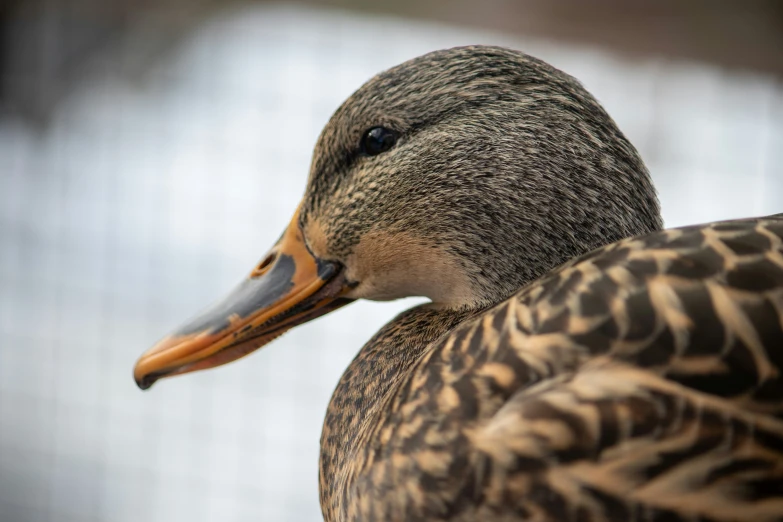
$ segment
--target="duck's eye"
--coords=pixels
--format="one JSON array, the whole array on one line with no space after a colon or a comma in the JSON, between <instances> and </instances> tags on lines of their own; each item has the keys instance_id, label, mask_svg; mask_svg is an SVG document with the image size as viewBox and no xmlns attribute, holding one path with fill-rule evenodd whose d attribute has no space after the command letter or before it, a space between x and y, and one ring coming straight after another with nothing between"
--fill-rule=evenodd
<instances>
[{"instance_id":1,"label":"duck's eye","mask_svg":"<svg viewBox=\"0 0 783 522\"><path fill-rule=\"evenodd\" d=\"M362 152L370 156L374 156L387 151L395 145L397 138L397 134L392 130L382 127L374 127L366 131L363 136L360 144Z\"/></svg>"}]
</instances>

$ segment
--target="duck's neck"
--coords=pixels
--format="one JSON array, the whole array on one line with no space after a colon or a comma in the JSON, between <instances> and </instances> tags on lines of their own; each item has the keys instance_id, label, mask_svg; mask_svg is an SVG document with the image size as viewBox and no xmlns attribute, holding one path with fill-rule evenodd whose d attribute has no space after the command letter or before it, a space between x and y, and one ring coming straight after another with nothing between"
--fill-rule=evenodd
<instances>
[{"instance_id":1,"label":"duck's neck","mask_svg":"<svg viewBox=\"0 0 783 522\"><path fill-rule=\"evenodd\" d=\"M386 325L363 347L342 376L334 392L327 410L321 440L320 470L321 502L325 517L329 521L337 505L337 500L348 485L351 465L358 452L367 441L372 427L376 424L387 401L392 398L415 364L427 351L432 342L451 330L475 311L443 309L430 305L423 305L404 312Z\"/></svg>"}]
</instances>

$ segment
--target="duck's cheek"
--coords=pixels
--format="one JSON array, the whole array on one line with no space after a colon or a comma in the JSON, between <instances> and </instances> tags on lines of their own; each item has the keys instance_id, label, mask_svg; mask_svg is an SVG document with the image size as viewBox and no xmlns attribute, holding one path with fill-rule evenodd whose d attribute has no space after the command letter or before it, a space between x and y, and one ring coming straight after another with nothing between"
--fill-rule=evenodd
<instances>
[{"instance_id":1,"label":"duck's cheek","mask_svg":"<svg viewBox=\"0 0 783 522\"><path fill-rule=\"evenodd\" d=\"M364 299L376 301L388 301L415 295L395 281L381 280L370 277L362 281L359 281L356 287L351 290L346 296L351 299Z\"/></svg>"},{"instance_id":2,"label":"duck's cheek","mask_svg":"<svg viewBox=\"0 0 783 522\"><path fill-rule=\"evenodd\" d=\"M361 255L364 247L351 255L344 263L345 279L357 285L346 295L353 299L365 299L377 301L387 301L416 295L416 288L411 287L409 279L411 273L409 261L398 256L392 255L386 249L380 248L374 249L372 255Z\"/></svg>"},{"instance_id":3,"label":"duck's cheek","mask_svg":"<svg viewBox=\"0 0 783 522\"><path fill-rule=\"evenodd\" d=\"M357 284L347 296L354 299L364 299L384 301L408 297L425 297L437 303L459 306L468 301L473 293L469 279L458 260L439 249L412 239L411 235L397 233L384 235L383 240L377 236L371 243L367 238L363 238L353 254L344 262L346 279Z\"/></svg>"}]
</instances>

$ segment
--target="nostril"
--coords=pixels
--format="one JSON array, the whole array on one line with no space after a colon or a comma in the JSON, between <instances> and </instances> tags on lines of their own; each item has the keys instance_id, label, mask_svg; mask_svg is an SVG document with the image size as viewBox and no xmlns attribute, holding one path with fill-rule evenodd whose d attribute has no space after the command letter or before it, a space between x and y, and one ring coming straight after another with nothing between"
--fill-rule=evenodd
<instances>
[{"instance_id":1,"label":"nostril","mask_svg":"<svg viewBox=\"0 0 783 522\"><path fill-rule=\"evenodd\" d=\"M257 277L261 275L266 272L276 259L277 253L273 251L268 254L256 267L251 274L251 277Z\"/></svg>"}]
</instances>

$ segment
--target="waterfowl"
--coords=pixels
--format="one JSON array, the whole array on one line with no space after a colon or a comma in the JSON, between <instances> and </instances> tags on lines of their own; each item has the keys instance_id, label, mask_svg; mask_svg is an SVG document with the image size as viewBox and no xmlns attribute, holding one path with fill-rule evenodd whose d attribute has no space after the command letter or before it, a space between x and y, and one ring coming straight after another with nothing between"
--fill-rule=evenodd
<instances>
[{"instance_id":1,"label":"waterfowl","mask_svg":"<svg viewBox=\"0 0 783 522\"><path fill-rule=\"evenodd\" d=\"M140 358L133 374L142 389L163 377L214 367L246 355L300 324L356 300L424 296L432 301L399 314L363 346L340 379L327 410L321 439L320 496L324 520L639 521L783 521L783 215L724 222L663 231L657 195L642 159L597 101L572 77L529 55L503 48L477 46L435 51L374 76L338 108L317 141L304 197L282 238L228 297L158 343Z\"/></svg>"}]
</instances>

